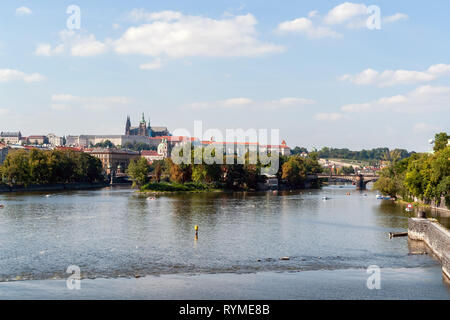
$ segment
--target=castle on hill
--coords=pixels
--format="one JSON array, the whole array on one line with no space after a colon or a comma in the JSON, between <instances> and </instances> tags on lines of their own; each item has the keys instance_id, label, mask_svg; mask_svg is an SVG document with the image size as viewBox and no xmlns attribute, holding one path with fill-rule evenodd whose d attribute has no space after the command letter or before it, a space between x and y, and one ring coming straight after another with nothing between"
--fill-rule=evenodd
<instances>
[{"instance_id":1,"label":"castle on hill","mask_svg":"<svg viewBox=\"0 0 450 320\"><path fill-rule=\"evenodd\" d=\"M148 124L145 120L144 113L142 113L142 118L138 126L134 127L131 126L130 116L127 116L127 118L125 128L125 135L128 136L143 136L150 137L169 136L170 134L167 128L168 127L153 127L150 125L150 121L149 119Z\"/></svg>"}]
</instances>

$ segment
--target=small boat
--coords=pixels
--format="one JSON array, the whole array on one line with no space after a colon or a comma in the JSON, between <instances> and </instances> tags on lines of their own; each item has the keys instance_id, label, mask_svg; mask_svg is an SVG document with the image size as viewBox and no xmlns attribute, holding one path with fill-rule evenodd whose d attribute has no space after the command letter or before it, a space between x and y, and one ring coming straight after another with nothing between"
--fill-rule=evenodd
<instances>
[{"instance_id":1,"label":"small boat","mask_svg":"<svg viewBox=\"0 0 450 320\"><path fill-rule=\"evenodd\" d=\"M376 195L376 199L383 200L392 200L392 197L388 196L385 196L378 194Z\"/></svg>"},{"instance_id":2,"label":"small boat","mask_svg":"<svg viewBox=\"0 0 450 320\"><path fill-rule=\"evenodd\" d=\"M325 196L321 198L323 199L321 200L325 200L324 201L331 199L329 197Z\"/></svg>"},{"instance_id":3,"label":"small boat","mask_svg":"<svg viewBox=\"0 0 450 320\"><path fill-rule=\"evenodd\" d=\"M146 200L148 201L155 200L157 199L154 197L148 197Z\"/></svg>"}]
</instances>

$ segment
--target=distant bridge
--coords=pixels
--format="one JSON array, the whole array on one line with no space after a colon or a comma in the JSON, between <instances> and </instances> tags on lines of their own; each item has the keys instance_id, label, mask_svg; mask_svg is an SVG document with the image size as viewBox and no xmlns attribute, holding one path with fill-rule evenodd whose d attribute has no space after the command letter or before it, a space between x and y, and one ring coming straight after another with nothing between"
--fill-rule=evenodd
<instances>
[{"instance_id":1,"label":"distant bridge","mask_svg":"<svg viewBox=\"0 0 450 320\"><path fill-rule=\"evenodd\" d=\"M334 180L335 181L346 181L354 183L356 186L357 190L364 190L366 189L366 185L370 182L374 182L378 180L380 176L373 174L368 175L370 174L365 175L361 174L341 175L323 174L319 174L318 173L317 178L322 179L327 179L330 181Z\"/></svg>"}]
</instances>

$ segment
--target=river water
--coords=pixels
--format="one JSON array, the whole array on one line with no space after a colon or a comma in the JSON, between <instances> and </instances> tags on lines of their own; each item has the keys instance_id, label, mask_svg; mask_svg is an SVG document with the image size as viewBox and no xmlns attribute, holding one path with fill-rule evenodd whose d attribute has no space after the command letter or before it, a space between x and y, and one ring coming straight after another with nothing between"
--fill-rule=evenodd
<instances>
[{"instance_id":1,"label":"river water","mask_svg":"<svg viewBox=\"0 0 450 320\"><path fill-rule=\"evenodd\" d=\"M83 298L150 298L155 297L180 298L195 276L205 280L204 290L190 290L186 297L206 298L212 296L231 298L271 297L278 289L279 293L275 298L329 298L329 292L324 289L327 277L341 283L337 286L343 290L330 298L355 298L362 297L354 290L366 290L367 267L375 265L386 271L385 278L401 284L408 278L407 288L417 288L418 294L411 296L393 288L389 298L437 298L450 299L450 287L443 281L439 263L422 244L403 238L389 239L388 233L407 231L408 216L404 208L389 201L376 200L374 191L357 191L351 186L333 186L319 190L242 193L209 193L165 195L150 199L129 189L120 188L52 193L0 194L0 203L5 205L0 211L0 298L68 297L56 289L53 294L47 295L31 290L29 286L51 287L67 278L66 268L71 265L79 266L84 283L104 284ZM308 295L294 288L283 290L276 283L293 283L292 281L312 282ZM142 285L141 295L111 290L115 288L135 287L157 277L153 291ZM438 217L443 225L449 226L449 218ZM194 225L199 225L198 240L194 235ZM227 290L227 283L234 283L232 289ZM254 285L253 294L245 292ZM419 290L428 290L426 295L421 295ZM295 278L288 278L289 274L296 274ZM290 260L279 260L287 256ZM381 292L377 297L385 298Z\"/></svg>"}]
</instances>

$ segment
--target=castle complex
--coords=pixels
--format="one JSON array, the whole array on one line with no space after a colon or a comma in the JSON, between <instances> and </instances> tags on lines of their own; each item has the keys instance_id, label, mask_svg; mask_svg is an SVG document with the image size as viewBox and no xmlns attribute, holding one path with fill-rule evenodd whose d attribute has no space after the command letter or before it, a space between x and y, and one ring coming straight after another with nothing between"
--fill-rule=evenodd
<instances>
[{"instance_id":1,"label":"castle complex","mask_svg":"<svg viewBox=\"0 0 450 320\"><path fill-rule=\"evenodd\" d=\"M130 118L128 115L127 117L125 129L125 135L128 136L141 136L152 137L165 136L169 136L170 134L167 128L168 127L151 127L150 124L150 119L147 124L144 117L144 113L142 113L142 118L139 124L140 125L136 127L132 127L131 124Z\"/></svg>"}]
</instances>

